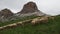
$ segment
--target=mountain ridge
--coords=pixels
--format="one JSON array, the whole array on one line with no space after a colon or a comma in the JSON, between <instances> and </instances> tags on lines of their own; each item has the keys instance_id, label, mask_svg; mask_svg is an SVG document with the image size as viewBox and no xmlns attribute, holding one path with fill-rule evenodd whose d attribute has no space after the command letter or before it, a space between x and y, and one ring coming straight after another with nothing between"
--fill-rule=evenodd
<instances>
[{"instance_id":1,"label":"mountain ridge","mask_svg":"<svg viewBox=\"0 0 60 34\"><path fill-rule=\"evenodd\" d=\"M35 2L29 2L25 4L24 4L23 8L20 12L16 13L15 14L11 12L11 10L6 8L0 11L0 21L3 20L1 21L6 21L7 19L7 21L11 20L15 20L16 18L20 18L21 17L34 15L37 16L48 16L48 15L39 10Z\"/></svg>"}]
</instances>

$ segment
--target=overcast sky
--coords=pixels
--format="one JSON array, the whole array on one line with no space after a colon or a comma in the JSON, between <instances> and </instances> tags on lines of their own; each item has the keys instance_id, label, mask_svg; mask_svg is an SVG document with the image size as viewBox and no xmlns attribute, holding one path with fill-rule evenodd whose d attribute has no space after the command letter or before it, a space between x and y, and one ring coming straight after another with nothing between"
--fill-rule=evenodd
<instances>
[{"instance_id":1,"label":"overcast sky","mask_svg":"<svg viewBox=\"0 0 60 34\"><path fill-rule=\"evenodd\" d=\"M20 11L21 11L21 10L23 7L23 5L30 1L32 1L36 3L38 7L39 10L45 13L53 15L60 14L60 0L0 0L0 10L4 9L5 8L9 8L12 12L16 13Z\"/></svg>"}]
</instances>

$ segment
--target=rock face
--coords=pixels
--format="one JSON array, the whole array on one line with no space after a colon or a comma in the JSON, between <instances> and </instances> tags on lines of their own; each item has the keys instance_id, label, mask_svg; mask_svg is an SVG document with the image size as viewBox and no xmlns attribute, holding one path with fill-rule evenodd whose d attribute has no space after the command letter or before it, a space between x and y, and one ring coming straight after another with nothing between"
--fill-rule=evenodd
<instances>
[{"instance_id":1,"label":"rock face","mask_svg":"<svg viewBox=\"0 0 60 34\"><path fill-rule=\"evenodd\" d=\"M13 13L8 9L6 8L0 11L0 22L2 20L3 21L7 20L9 18L14 15L13 14Z\"/></svg>"},{"instance_id":2,"label":"rock face","mask_svg":"<svg viewBox=\"0 0 60 34\"><path fill-rule=\"evenodd\" d=\"M35 15L38 16L45 16L47 14L45 14L39 10L38 9L35 3L33 2L28 2L28 3L24 5L22 10L16 14L12 13L9 9L6 8L0 11L0 21L4 22L2 21L14 20L18 18L19 20L20 17L27 16Z\"/></svg>"},{"instance_id":3,"label":"rock face","mask_svg":"<svg viewBox=\"0 0 60 34\"><path fill-rule=\"evenodd\" d=\"M39 11L35 3L33 2L28 2L28 3L24 5L22 10L16 14L19 14L21 16L25 16L36 15L41 16L45 15L43 12Z\"/></svg>"},{"instance_id":4,"label":"rock face","mask_svg":"<svg viewBox=\"0 0 60 34\"><path fill-rule=\"evenodd\" d=\"M31 2L28 2L30 3L25 4L21 12L19 13L31 13L36 11L34 10L38 10L38 9L35 3Z\"/></svg>"}]
</instances>

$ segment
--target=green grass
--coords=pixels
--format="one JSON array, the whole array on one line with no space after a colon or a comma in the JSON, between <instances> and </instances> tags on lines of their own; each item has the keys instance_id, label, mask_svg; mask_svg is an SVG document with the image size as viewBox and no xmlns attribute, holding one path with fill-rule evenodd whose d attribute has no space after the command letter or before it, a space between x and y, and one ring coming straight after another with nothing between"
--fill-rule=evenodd
<instances>
[{"instance_id":1,"label":"green grass","mask_svg":"<svg viewBox=\"0 0 60 34\"><path fill-rule=\"evenodd\" d=\"M20 26L13 28L2 30L1 29L0 34L60 34L60 16L56 16L54 20L49 19L49 22L46 24L38 24L34 26L30 24L26 24L25 26Z\"/></svg>"},{"instance_id":2,"label":"green grass","mask_svg":"<svg viewBox=\"0 0 60 34\"><path fill-rule=\"evenodd\" d=\"M3 26L8 24L17 23L18 22L27 20L32 19L37 17L39 16L35 16L34 15L30 16L20 17L15 20L12 20L4 22L0 22L0 26Z\"/></svg>"}]
</instances>

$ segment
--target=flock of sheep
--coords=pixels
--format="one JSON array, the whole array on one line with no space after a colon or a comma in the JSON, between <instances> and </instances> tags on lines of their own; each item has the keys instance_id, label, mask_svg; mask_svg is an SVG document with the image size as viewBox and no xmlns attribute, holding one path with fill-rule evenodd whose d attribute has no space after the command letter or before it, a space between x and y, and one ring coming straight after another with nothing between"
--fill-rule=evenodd
<instances>
[{"instance_id":1,"label":"flock of sheep","mask_svg":"<svg viewBox=\"0 0 60 34\"><path fill-rule=\"evenodd\" d=\"M54 19L54 17L39 17L37 18L28 20L16 23L11 24L4 26L0 27L0 31L1 30L8 28L12 28L15 27L19 25L24 25L28 23L32 23L30 24L34 25L42 23L48 23L48 20L49 18Z\"/></svg>"}]
</instances>

